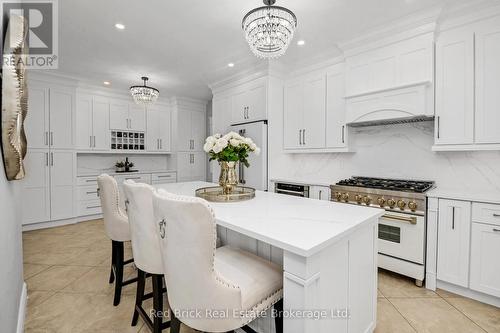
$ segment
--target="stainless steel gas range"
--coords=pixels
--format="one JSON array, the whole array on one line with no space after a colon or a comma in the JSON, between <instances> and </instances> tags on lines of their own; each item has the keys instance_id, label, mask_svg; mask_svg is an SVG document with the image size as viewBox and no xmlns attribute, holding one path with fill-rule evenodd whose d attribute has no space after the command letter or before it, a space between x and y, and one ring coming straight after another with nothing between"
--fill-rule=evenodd
<instances>
[{"instance_id":1,"label":"stainless steel gas range","mask_svg":"<svg viewBox=\"0 0 500 333\"><path fill-rule=\"evenodd\" d=\"M386 214L379 220L379 255L378 266L391 271L414 278L417 286L422 286L425 274L426 214L426 192L434 186L434 182L362 177L352 177L331 186L331 200L339 202L383 208L386 210Z\"/></svg>"}]
</instances>

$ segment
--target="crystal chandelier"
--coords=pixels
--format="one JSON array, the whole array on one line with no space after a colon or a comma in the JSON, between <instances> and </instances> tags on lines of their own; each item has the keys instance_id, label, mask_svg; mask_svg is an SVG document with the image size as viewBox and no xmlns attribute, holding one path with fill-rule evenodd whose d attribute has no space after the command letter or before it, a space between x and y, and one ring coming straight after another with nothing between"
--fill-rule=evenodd
<instances>
[{"instance_id":1,"label":"crystal chandelier","mask_svg":"<svg viewBox=\"0 0 500 333\"><path fill-rule=\"evenodd\" d=\"M263 0L265 6L254 9L245 15L242 22L242 27L245 33L246 39L252 51L257 57L264 58L275 58L279 57L285 53L290 43L293 38L294 32L297 26L297 20L295 14L287 8L277 6L273 6L276 0Z\"/></svg>"},{"instance_id":2,"label":"crystal chandelier","mask_svg":"<svg viewBox=\"0 0 500 333\"><path fill-rule=\"evenodd\" d=\"M140 77L144 82L143 86L136 85L138 86L131 86L130 89L131 94L136 104L143 105L149 105L154 103L158 99L159 95L159 91L155 88L147 86L146 84L149 78L147 77Z\"/></svg>"}]
</instances>

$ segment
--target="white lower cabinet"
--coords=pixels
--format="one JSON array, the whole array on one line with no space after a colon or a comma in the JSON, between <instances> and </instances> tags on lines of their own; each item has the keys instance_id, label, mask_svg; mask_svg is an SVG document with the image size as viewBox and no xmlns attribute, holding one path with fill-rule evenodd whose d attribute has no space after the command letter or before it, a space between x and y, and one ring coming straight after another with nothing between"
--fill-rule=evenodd
<instances>
[{"instance_id":1,"label":"white lower cabinet","mask_svg":"<svg viewBox=\"0 0 500 333\"><path fill-rule=\"evenodd\" d=\"M469 266L470 230L471 226L471 203L466 201L444 200L440 199L439 203L437 265L437 279L468 288Z\"/></svg>"},{"instance_id":2,"label":"white lower cabinet","mask_svg":"<svg viewBox=\"0 0 500 333\"><path fill-rule=\"evenodd\" d=\"M325 186L311 186L310 189L309 196L310 198L328 201L330 200L330 188Z\"/></svg>"},{"instance_id":3,"label":"white lower cabinet","mask_svg":"<svg viewBox=\"0 0 500 333\"><path fill-rule=\"evenodd\" d=\"M480 223L472 223L471 246L470 281L470 289L498 297L500 297L500 261L497 256L500 254L500 226L496 225L491 225Z\"/></svg>"},{"instance_id":4,"label":"white lower cabinet","mask_svg":"<svg viewBox=\"0 0 500 333\"><path fill-rule=\"evenodd\" d=\"M207 163L206 153L202 152L179 152L177 155L177 174L179 182L190 181L206 181L206 161Z\"/></svg>"},{"instance_id":5,"label":"white lower cabinet","mask_svg":"<svg viewBox=\"0 0 500 333\"><path fill-rule=\"evenodd\" d=\"M30 150L25 161L26 172L27 176L22 182L22 196L23 200L28 206L22 210L22 225L71 218L75 216L75 189L74 185L75 173L75 153L71 151L63 151L42 149L44 150Z\"/></svg>"}]
</instances>

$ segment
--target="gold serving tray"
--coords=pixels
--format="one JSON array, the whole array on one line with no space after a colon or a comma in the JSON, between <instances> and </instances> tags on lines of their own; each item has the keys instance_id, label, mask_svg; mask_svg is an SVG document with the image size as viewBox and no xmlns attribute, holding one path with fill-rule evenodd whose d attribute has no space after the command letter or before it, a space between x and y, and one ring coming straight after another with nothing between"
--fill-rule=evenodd
<instances>
[{"instance_id":1,"label":"gold serving tray","mask_svg":"<svg viewBox=\"0 0 500 333\"><path fill-rule=\"evenodd\" d=\"M222 187L217 186L215 187L208 187L200 188L195 191L195 195L204 199L211 202L235 202L249 200L255 197L255 189L253 188L241 186L234 186L232 192L229 194L224 194Z\"/></svg>"}]
</instances>

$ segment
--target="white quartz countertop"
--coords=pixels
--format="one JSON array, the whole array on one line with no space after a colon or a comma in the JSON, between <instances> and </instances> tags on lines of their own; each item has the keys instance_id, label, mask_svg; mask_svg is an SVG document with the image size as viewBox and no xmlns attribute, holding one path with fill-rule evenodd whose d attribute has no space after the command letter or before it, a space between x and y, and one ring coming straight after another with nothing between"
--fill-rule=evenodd
<instances>
[{"instance_id":1,"label":"white quartz countertop","mask_svg":"<svg viewBox=\"0 0 500 333\"><path fill-rule=\"evenodd\" d=\"M489 203L496 204L500 204L500 191L487 191L479 190L457 189L446 189L437 187L431 190L426 193L427 197L438 198L467 201Z\"/></svg>"},{"instance_id":2,"label":"white quartz countertop","mask_svg":"<svg viewBox=\"0 0 500 333\"><path fill-rule=\"evenodd\" d=\"M113 176L118 175L124 175L145 174L165 173L169 173L176 172L176 170L137 170L139 171L129 172L118 172L112 171L92 172L78 173L77 177L87 177L98 176L105 173L106 174Z\"/></svg>"},{"instance_id":3,"label":"white quartz countertop","mask_svg":"<svg viewBox=\"0 0 500 333\"><path fill-rule=\"evenodd\" d=\"M291 196L269 192L257 191L254 199L240 202L222 203L210 203L215 212L217 223L222 226L250 237L254 238L298 255L307 257L344 238L367 224L372 223L384 214L384 210L372 208ZM173 193L182 195L193 196L197 188L216 185L211 183L199 182L188 182L157 185L155 187Z\"/></svg>"},{"instance_id":4,"label":"white quartz countertop","mask_svg":"<svg viewBox=\"0 0 500 333\"><path fill-rule=\"evenodd\" d=\"M298 179L299 180L294 180L282 178L273 178L269 181L276 183L285 183L302 185L317 186L330 187L330 185L335 184L335 182L329 183L315 182L302 180Z\"/></svg>"}]
</instances>

